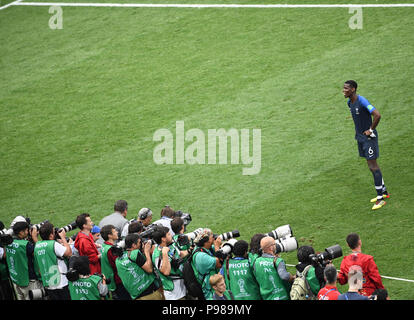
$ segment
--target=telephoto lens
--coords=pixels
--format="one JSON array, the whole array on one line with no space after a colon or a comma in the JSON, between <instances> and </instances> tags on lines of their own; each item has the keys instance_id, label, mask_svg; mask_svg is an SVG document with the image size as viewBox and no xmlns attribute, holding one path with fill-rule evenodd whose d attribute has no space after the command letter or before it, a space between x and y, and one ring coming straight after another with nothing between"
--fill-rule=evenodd
<instances>
[{"instance_id":1,"label":"telephoto lens","mask_svg":"<svg viewBox=\"0 0 414 320\"><path fill-rule=\"evenodd\" d=\"M61 232L63 229L66 233L68 232L76 228L77 228L77 226L76 222L73 222L63 227L58 229L58 232Z\"/></svg>"},{"instance_id":2,"label":"telephoto lens","mask_svg":"<svg viewBox=\"0 0 414 320\"><path fill-rule=\"evenodd\" d=\"M200 234L203 230L203 228L199 228L197 229L192 232L191 232L184 235L191 240L194 240L198 234Z\"/></svg>"},{"instance_id":3,"label":"telephoto lens","mask_svg":"<svg viewBox=\"0 0 414 320\"><path fill-rule=\"evenodd\" d=\"M233 238L223 244L221 248L215 252L215 256L222 260L223 260L233 251L234 245L237 241L237 240Z\"/></svg>"},{"instance_id":4,"label":"telephoto lens","mask_svg":"<svg viewBox=\"0 0 414 320\"><path fill-rule=\"evenodd\" d=\"M49 220L47 220L40 222L40 223L29 226L33 229L34 228L38 231L39 231L41 226L45 224L47 222L49 222Z\"/></svg>"},{"instance_id":5,"label":"telephoto lens","mask_svg":"<svg viewBox=\"0 0 414 320\"><path fill-rule=\"evenodd\" d=\"M295 237L287 237L285 238L275 240L276 248L276 253L285 252L290 252L298 249L298 243Z\"/></svg>"},{"instance_id":6,"label":"telephoto lens","mask_svg":"<svg viewBox=\"0 0 414 320\"><path fill-rule=\"evenodd\" d=\"M293 234L293 233L289 224L285 225L284 225L277 228L268 233L267 235L275 239L279 239L291 236L292 238Z\"/></svg>"},{"instance_id":7,"label":"telephoto lens","mask_svg":"<svg viewBox=\"0 0 414 320\"><path fill-rule=\"evenodd\" d=\"M219 235L215 234L213 235L215 240L216 239L220 237L223 241L225 241L234 238L240 237L240 233L238 229L232 231L223 233Z\"/></svg>"}]
</instances>

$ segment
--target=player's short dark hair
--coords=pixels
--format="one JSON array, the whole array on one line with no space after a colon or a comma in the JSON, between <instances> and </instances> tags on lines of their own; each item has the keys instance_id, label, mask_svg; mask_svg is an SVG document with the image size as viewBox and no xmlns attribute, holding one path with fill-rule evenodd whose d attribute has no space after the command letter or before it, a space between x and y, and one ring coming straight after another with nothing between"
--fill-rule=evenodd
<instances>
[{"instance_id":1,"label":"player's short dark hair","mask_svg":"<svg viewBox=\"0 0 414 320\"><path fill-rule=\"evenodd\" d=\"M358 86L358 85L356 81L352 80L348 80L344 82L346 83L344 84L347 84L353 88L355 88L356 91Z\"/></svg>"},{"instance_id":2,"label":"player's short dark hair","mask_svg":"<svg viewBox=\"0 0 414 320\"><path fill-rule=\"evenodd\" d=\"M324 270L324 275L326 279L327 283L331 284L335 282L337 278L337 271L335 267L336 266L330 265L328 266L326 266Z\"/></svg>"},{"instance_id":3,"label":"player's short dark hair","mask_svg":"<svg viewBox=\"0 0 414 320\"><path fill-rule=\"evenodd\" d=\"M351 249L355 249L358 245L358 242L360 239L359 235L355 233L352 233L347 236L346 241L348 245Z\"/></svg>"}]
</instances>

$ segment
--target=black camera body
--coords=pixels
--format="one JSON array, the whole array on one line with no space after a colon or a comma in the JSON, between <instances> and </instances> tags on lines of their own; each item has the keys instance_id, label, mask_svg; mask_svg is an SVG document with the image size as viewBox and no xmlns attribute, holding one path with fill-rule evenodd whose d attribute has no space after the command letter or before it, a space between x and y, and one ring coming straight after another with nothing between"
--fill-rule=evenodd
<instances>
[{"instance_id":1,"label":"black camera body","mask_svg":"<svg viewBox=\"0 0 414 320\"><path fill-rule=\"evenodd\" d=\"M338 245L333 245L333 246L326 248L325 251L317 254L313 254L309 255L310 260L311 259L312 263L316 265L318 264L323 267L325 267L330 261L342 256L343 255L342 250L342 248Z\"/></svg>"},{"instance_id":2,"label":"black camera body","mask_svg":"<svg viewBox=\"0 0 414 320\"><path fill-rule=\"evenodd\" d=\"M190 223L192 221L192 217L191 217L190 213L185 213L179 210L177 211L175 211L174 217L180 217L184 222L184 230L186 230L186 228Z\"/></svg>"},{"instance_id":3,"label":"black camera body","mask_svg":"<svg viewBox=\"0 0 414 320\"><path fill-rule=\"evenodd\" d=\"M73 222L63 227L59 228L55 228L55 233L54 237L56 241L57 240L61 238L60 237L59 233L64 230L66 233L72 230L77 228L77 226L76 222Z\"/></svg>"}]
</instances>

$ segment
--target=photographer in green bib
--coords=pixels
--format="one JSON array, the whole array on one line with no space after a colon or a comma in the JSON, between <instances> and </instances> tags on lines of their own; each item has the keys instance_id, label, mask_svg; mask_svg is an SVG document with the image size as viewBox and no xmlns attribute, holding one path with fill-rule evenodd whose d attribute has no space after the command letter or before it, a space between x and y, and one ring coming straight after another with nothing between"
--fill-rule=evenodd
<instances>
[{"instance_id":1,"label":"photographer in green bib","mask_svg":"<svg viewBox=\"0 0 414 320\"><path fill-rule=\"evenodd\" d=\"M224 277L226 286L233 294L235 300L261 300L260 289L253 273L253 267L248 258L248 243L243 240L239 240L234 244L233 251L234 258L227 258L223 264L221 273Z\"/></svg>"},{"instance_id":2,"label":"photographer in green bib","mask_svg":"<svg viewBox=\"0 0 414 320\"><path fill-rule=\"evenodd\" d=\"M12 222L13 236L13 241L11 244L6 246L6 259L11 280L18 300L30 300L29 295L29 291L43 288L42 283L40 280L40 274L36 273L37 267L35 266L34 255L34 246L37 241L38 231L36 227L30 228L29 222L23 221ZM30 232L31 241L27 240Z\"/></svg>"},{"instance_id":3,"label":"photographer in green bib","mask_svg":"<svg viewBox=\"0 0 414 320\"><path fill-rule=\"evenodd\" d=\"M184 220L179 217L175 217L171 222L171 228L174 233L173 239L176 244L181 252L186 252L186 256L189 252L193 244L190 240L184 233L185 228L184 221Z\"/></svg>"},{"instance_id":4,"label":"photographer in green bib","mask_svg":"<svg viewBox=\"0 0 414 320\"><path fill-rule=\"evenodd\" d=\"M39 233L42 240L36 242L34 253L35 260L38 266L43 284L44 287L50 300L70 300L70 295L68 287L68 281L66 277L67 265L63 258L69 258L72 254L72 251L66 239L66 233L63 229L57 234L60 238L55 240L55 230L53 224L46 222L39 228Z\"/></svg>"},{"instance_id":5,"label":"photographer in green bib","mask_svg":"<svg viewBox=\"0 0 414 320\"><path fill-rule=\"evenodd\" d=\"M161 280L164 291L165 300L181 300L185 299L187 292L182 275L182 271L180 268L182 260L189 252L181 252L174 243L168 227L157 226L151 238L158 244L154 250L152 256L153 265Z\"/></svg>"},{"instance_id":6,"label":"photographer in green bib","mask_svg":"<svg viewBox=\"0 0 414 320\"><path fill-rule=\"evenodd\" d=\"M133 233L127 235L125 239L125 250L122 255L116 259L116 265L119 277L120 277L125 288L133 299L138 300L165 300L163 293L158 281L153 271L153 266L151 258L152 243L149 239L143 246L139 234Z\"/></svg>"},{"instance_id":7,"label":"photographer in green bib","mask_svg":"<svg viewBox=\"0 0 414 320\"><path fill-rule=\"evenodd\" d=\"M324 268L318 264L312 263L311 255L315 254L314 247L306 245L298 248L297 253L297 258L299 263L295 266L296 270L300 273L304 271L307 266L310 266L308 271L306 274L306 279L310 287L313 296L317 296L320 289L324 287L325 283L324 276Z\"/></svg>"},{"instance_id":8,"label":"photographer in green bib","mask_svg":"<svg viewBox=\"0 0 414 320\"><path fill-rule=\"evenodd\" d=\"M119 277L118 272L116 266L116 259L117 257L115 244L117 243L119 235L117 230L114 225L106 225L101 228L101 236L104 241L102 245L101 267L102 273L106 278L110 280L108 287L109 291L113 300L132 300L129 294L122 283L121 279Z\"/></svg>"},{"instance_id":9,"label":"photographer in green bib","mask_svg":"<svg viewBox=\"0 0 414 320\"><path fill-rule=\"evenodd\" d=\"M216 252L220 249L221 241L221 237L214 238L212 231L205 227L202 232L200 232L194 240L195 248L192 254L192 265L197 281L201 284L203 293L206 300L211 299L214 292L209 282L210 276L218 273L222 265L222 260L215 256Z\"/></svg>"},{"instance_id":10,"label":"photographer in green bib","mask_svg":"<svg viewBox=\"0 0 414 320\"><path fill-rule=\"evenodd\" d=\"M87 256L71 256L69 263L69 271L67 275L69 282L69 289L71 300L104 300L108 293L108 288L106 284L105 276L99 274L95 274L91 275L90 266L89 260Z\"/></svg>"},{"instance_id":11,"label":"photographer in green bib","mask_svg":"<svg viewBox=\"0 0 414 320\"><path fill-rule=\"evenodd\" d=\"M286 269L285 261L276 254L276 248L275 239L269 236L266 236L260 240L260 244L262 252L262 255L255 260L253 270L256 279L259 285L261 295L263 300L289 300L289 295L286 286L286 282L292 282L295 278Z\"/></svg>"}]
</instances>

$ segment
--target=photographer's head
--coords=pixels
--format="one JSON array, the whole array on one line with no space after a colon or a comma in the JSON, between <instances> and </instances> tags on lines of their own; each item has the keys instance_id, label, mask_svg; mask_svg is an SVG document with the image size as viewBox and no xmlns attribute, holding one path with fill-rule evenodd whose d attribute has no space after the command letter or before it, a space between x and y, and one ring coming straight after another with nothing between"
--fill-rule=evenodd
<instances>
[{"instance_id":1,"label":"photographer's head","mask_svg":"<svg viewBox=\"0 0 414 320\"><path fill-rule=\"evenodd\" d=\"M21 239L25 239L28 235L29 231L29 224L25 221L19 221L14 224L12 228L14 235Z\"/></svg>"},{"instance_id":2,"label":"photographer's head","mask_svg":"<svg viewBox=\"0 0 414 320\"><path fill-rule=\"evenodd\" d=\"M147 208L143 208L139 211L138 215L138 219L145 227L151 224L152 219L153 215L151 209Z\"/></svg>"},{"instance_id":3,"label":"photographer's head","mask_svg":"<svg viewBox=\"0 0 414 320\"><path fill-rule=\"evenodd\" d=\"M170 206L166 205L161 211L161 217L166 216L164 217L172 218L170 219L174 218L175 214L175 212Z\"/></svg>"},{"instance_id":4,"label":"photographer's head","mask_svg":"<svg viewBox=\"0 0 414 320\"><path fill-rule=\"evenodd\" d=\"M161 226L157 226L155 229L155 230L152 235L152 239L159 245L163 246L167 246L171 244L172 242L172 236L170 232L168 227Z\"/></svg>"},{"instance_id":5,"label":"photographer's head","mask_svg":"<svg viewBox=\"0 0 414 320\"><path fill-rule=\"evenodd\" d=\"M114 207L114 211L117 212L121 213L124 217L126 217L128 208L128 204L127 201L123 200L119 200L115 202Z\"/></svg>"},{"instance_id":6,"label":"photographer's head","mask_svg":"<svg viewBox=\"0 0 414 320\"><path fill-rule=\"evenodd\" d=\"M73 260L72 268L77 271L79 275L86 276L90 275L90 271L89 260L87 256L74 256L70 259L74 259Z\"/></svg>"},{"instance_id":7,"label":"photographer's head","mask_svg":"<svg viewBox=\"0 0 414 320\"><path fill-rule=\"evenodd\" d=\"M77 226L81 231L86 232L84 231L89 232L91 231L93 227L93 223L90 217L90 214L88 213L83 213L79 215L78 215L75 222Z\"/></svg>"},{"instance_id":8,"label":"photographer's head","mask_svg":"<svg viewBox=\"0 0 414 320\"><path fill-rule=\"evenodd\" d=\"M361 239L357 233L351 233L347 236L346 241L351 250L360 250L362 245Z\"/></svg>"},{"instance_id":9,"label":"photographer's head","mask_svg":"<svg viewBox=\"0 0 414 320\"><path fill-rule=\"evenodd\" d=\"M175 235L176 234L183 234L184 232L184 220L179 217L175 217L171 222L171 228Z\"/></svg>"},{"instance_id":10,"label":"photographer's head","mask_svg":"<svg viewBox=\"0 0 414 320\"><path fill-rule=\"evenodd\" d=\"M43 241L44 240L53 240L54 238L54 228L53 224L49 222L45 222L40 228L39 230L39 234Z\"/></svg>"},{"instance_id":11,"label":"photographer's head","mask_svg":"<svg viewBox=\"0 0 414 320\"><path fill-rule=\"evenodd\" d=\"M136 221L129 224L128 229L128 234L133 233L141 233L144 229L144 227L141 221Z\"/></svg>"},{"instance_id":12,"label":"photographer's head","mask_svg":"<svg viewBox=\"0 0 414 320\"><path fill-rule=\"evenodd\" d=\"M125 238L125 248L130 251L132 250L139 249L141 245L141 240L138 234L134 233L130 233L132 234L128 234Z\"/></svg>"},{"instance_id":13,"label":"photographer's head","mask_svg":"<svg viewBox=\"0 0 414 320\"><path fill-rule=\"evenodd\" d=\"M306 246L306 245L298 248L297 253L297 258L300 263L307 264L311 264L312 262L312 258L311 260L310 255L316 254L312 246Z\"/></svg>"},{"instance_id":14,"label":"photographer's head","mask_svg":"<svg viewBox=\"0 0 414 320\"><path fill-rule=\"evenodd\" d=\"M254 235L253 236L250 241L250 252L254 254L260 254L260 242L265 236L264 234L260 233Z\"/></svg>"},{"instance_id":15,"label":"photographer's head","mask_svg":"<svg viewBox=\"0 0 414 320\"><path fill-rule=\"evenodd\" d=\"M244 240L238 240L234 245L233 250L233 254L236 256L234 257L239 257L246 258L248 254L248 243Z\"/></svg>"},{"instance_id":16,"label":"photographer's head","mask_svg":"<svg viewBox=\"0 0 414 320\"><path fill-rule=\"evenodd\" d=\"M263 253L266 254L275 255L276 249L275 239L269 236L266 236L262 238L260 242L260 247Z\"/></svg>"},{"instance_id":17,"label":"photographer's head","mask_svg":"<svg viewBox=\"0 0 414 320\"><path fill-rule=\"evenodd\" d=\"M197 236L194 240L195 245L199 247L204 247L202 248L210 249L214 241L213 233L212 233L211 229L205 228L204 228Z\"/></svg>"},{"instance_id":18,"label":"photographer's head","mask_svg":"<svg viewBox=\"0 0 414 320\"><path fill-rule=\"evenodd\" d=\"M103 240L107 242L115 243L116 240L118 240L118 233L114 225L106 225L101 228L100 233Z\"/></svg>"}]
</instances>

